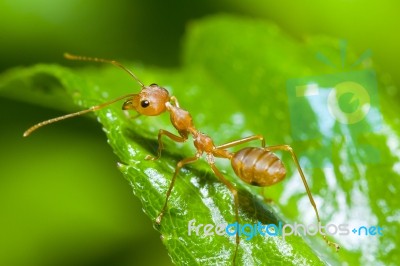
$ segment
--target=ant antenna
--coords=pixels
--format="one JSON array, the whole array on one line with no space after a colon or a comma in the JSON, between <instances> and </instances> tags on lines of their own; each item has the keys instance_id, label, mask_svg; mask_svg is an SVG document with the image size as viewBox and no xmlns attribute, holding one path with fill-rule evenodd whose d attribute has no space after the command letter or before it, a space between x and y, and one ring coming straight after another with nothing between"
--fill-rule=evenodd
<instances>
[{"instance_id":1,"label":"ant antenna","mask_svg":"<svg viewBox=\"0 0 400 266\"><path fill-rule=\"evenodd\" d=\"M101 59L103 58L90 57L74 55L68 53L64 53L64 57L69 60L86 61L98 62L103 63L107 63L112 64L124 70L125 71L138 82L141 87L144 87L144 85L136 76L132 71L127 68L117 61L113 60Z\"/></svg>"},{"instance_id":2,"label":"ant antenna","mask_svg":"<svg viewBox=\"0 0 400 266\"><path fill-rule=\"evenodd\" d=\"M99 110L111 104L126 98L135 96L137 94L129 94L117 98L105 103L103 103L99 105L93 106L88 109L65 115L47 120L39 123L31 127L23 133L23 137L28 137L31 133L39 128L44 126L50 124L73 117L82 115L90 112Z\"/></svg>"},{"instance_id":3,"label":"ant antenna","mask_svg":"<svg viewBox=\"0 0 400 266\"><path fill-rule=\"evenodd\" d=\"M105 107L113 103L126 98L135 96L137 94L129 94L117 98L105 103L99 105L93 106L88 109L65 115L47 120L39 123L31 127L24 132L23 136L26 137L30 135L34 131L43 126L50 124L69 118L82 115L91 112L96 111ZM132 77L137 81L142 88L146 86L139 80L133 72L127 68L117 61L113 60L101 59L103 58L90 57L74 55L68 53L64 53L64 57L69 60L88 61L112 64L122 69L128 73Z\"/></svg>"}]
</instances>

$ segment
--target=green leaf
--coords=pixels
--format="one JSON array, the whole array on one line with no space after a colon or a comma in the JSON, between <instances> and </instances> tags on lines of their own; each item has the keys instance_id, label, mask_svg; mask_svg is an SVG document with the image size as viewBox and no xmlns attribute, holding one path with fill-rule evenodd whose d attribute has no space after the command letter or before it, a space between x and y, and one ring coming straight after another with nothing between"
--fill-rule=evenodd
<instances>
[{"instance_id":1,"label":"green leaf","mask_svg":"<svg viewBox=\"0 0 400 266\"><path fill-rule=\"evenodd\" d=\"M216 16L190 24L184 44L182 69L160 69L127 64L145 84L158 83L175 95L183 108L189 110L198 129L212 137L217 145L254 134L264 134L269 145L291 144L299 155L310 187L318 206L323 224L333 223L354 226L384 226L384 236L339 236L332 238L343 246L338 255L317 236L297 237L255 237L249 241L242 236L237 260L238 264L253 265L314 265L347 263L352 265L376 262L385 264L398 255L394 248L399 241L398 226L399 200L397 194L399 185L399 121L395 119L398 106L388 107L392 100L384 93L390 85L378 80L380 104L372 106L383 114L382 128L377 132L368 129L374 128L374 121L365 121L362 128L354 131L350 124L335 123L330 129L335 138L323 134L324 122L329 117L323 117L321 109L314 108L311 102L303 105L303 109L291 111L296 99L289 94L292 82L309 81L311 76L321 79L321 84L332 82L339 76L334 70L315 59L319 52L334 60L335 64L340 63L340 48L337 40L318 37L302 42L292 38L273 25L263 21L224 16ZM178 264L197 264L201 265L230 264L235 248L235 237L188 234L188 223L195 218L197 224L219 224L235 222L233 198L230 192L215 176L204 160L181 170L168 203L168 209L158 229L173 261ZM158 129L164 129L175 133L166 114L161 117L141 117L131 120L122 112L120 105L116 104L94 113L102 124L110 144L120 159L119 168L132 186L135 194L142 202L144 212L154 221L161 209L177 162L196 153L191 143L177 144L165 139L165 147L161 159L155 162L144 160L145 156L156 153ZM137 84L112 66L90 67L74 70L54 65L38 65L28 68L16 69L3 74L0 80L2 95L67 111L76 111L67 98L68 94L78 106L87 107L104 102L124 94L140 91ZM310 224L315 222L315 215L290 156L281 154L289 173L287 179L279 184L266 190L267 197L272 199L274 203L265 203L258 189L245 184L235 176L228 161L217 161L218 167L240 192L240 224L255 224L259 221L265 224L282 222ZM317 132L317 140L296 138L297 127L303 127L306 133ZM364 163L369 157L367 150L379 155L381 159L370 163ZM359 151L359 141L371 148ZM356 61L356 55L349 53L348 60ZM361 71L371 69L360 65L356 70ZM359 130L369 134L354 135ZM322 153L313 156L312 150Z\"/></svg>"}]
</instances>

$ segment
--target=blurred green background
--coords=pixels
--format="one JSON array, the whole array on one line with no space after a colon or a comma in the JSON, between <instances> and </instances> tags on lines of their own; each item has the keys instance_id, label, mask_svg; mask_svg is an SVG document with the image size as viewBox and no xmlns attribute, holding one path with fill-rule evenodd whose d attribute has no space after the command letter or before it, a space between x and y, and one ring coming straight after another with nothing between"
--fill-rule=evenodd
<instances>
[{"instance_id":1,"label":"blurred green background","mask_svg":"<svg viewBox=\"0 0 400 266\"><path fill-rule=\"evenodd\" d=\"M0 265L167 265L171 263L156 231L152 229L152 222L142 213L140 204L131 192L131 188L116 168L117 159L109 146L99 124L91 119L79 118L61 123L49 130L44 130L28 139L22 139L22 132L34 122L62 114L55 111L0 98L1 117L0 204ZM301 39L311 35L328 35L346 40L359 55L367 49L372 49L374 61L391 75L396 85L400 85L400 70L397 66L400 56L400 36L398 32L400 4L396 1L282 1L204 1L200 2L178 1L134 1L122 0L110 2L69 0L53 1L0 0L0 70L39 63L56 63L72 65L61 57L64 52L141 62L148 66L179 67L181 43L186 27L191 21L214 13L228 13L266 19L274 22L294 37Z\"/></svg>"}]
</instances>

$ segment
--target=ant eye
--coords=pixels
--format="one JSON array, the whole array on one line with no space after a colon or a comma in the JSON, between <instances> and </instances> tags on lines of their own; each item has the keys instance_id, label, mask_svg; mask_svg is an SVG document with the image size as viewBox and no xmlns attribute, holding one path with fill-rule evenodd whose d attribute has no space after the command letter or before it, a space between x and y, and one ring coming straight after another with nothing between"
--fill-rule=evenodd
<instances>
[{"instance_id":1,"label":"ant eye","mask_svg":"<svg viewBox=\"0 0 400 266\"><path fill-rule=\"evenodd\" d=\"M147 100L142 100L141 103L141 107L145 108L149 106L150 104L151 103Z\"/></svg>"},{"instance_id":2,"label":"ant eye","mask_svg":"<svg viewBox=\"0 0 400 266\"><path fill-rule=\"evenodd\" d=\"M159 85L155 83L152 83L150 86L150 87L157 86Z\"/></svg>"}]
</instances>

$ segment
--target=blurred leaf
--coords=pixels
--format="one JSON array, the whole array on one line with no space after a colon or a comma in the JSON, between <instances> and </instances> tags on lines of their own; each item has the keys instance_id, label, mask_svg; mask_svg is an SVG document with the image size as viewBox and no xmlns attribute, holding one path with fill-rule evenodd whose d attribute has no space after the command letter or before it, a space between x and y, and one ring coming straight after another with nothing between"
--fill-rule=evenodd
<instances>
[{"instance_id":1,"label":"blurred leaf","mask_svg":"<svg viewBox=\"0 0 400 266\"><path fill-rule=\"evenodd\" d=\"M332 70L314 58L317 53L322 52L329 57L341 55L336 41L325 38L315 38L302 42L290 38L273 25L260 21L220 16L203 20L190 25L184 48L183 67L179 70L144 69L129 65L146 85L155 82L164 86L179 99L181 106L191 112L196 125L200 130L212 136L217 145L256 133L265 135L269 145L291 143L307 162L306 152L326 146L328 136L320 135L318 140L311 143L293 142L290 133L295 122L290 123L290 96L286 92L286 80L329 74ZM382 226L391 233L381 237L357 238L335 236L343 248L337 255L317 237L307 237L307 245L301 237L287 237L285 241L278 237L241 239L238 262L248 265L273 264L298 265L338 264L346 262L352 265L376 262L388 264L397 256L394 248L399 240L398 225L399 201L397 195L399 184L399 170L395 165L399 156L398 125L393 112L387 111L385 104L391 100L380 91L381 110L384 115L381 132L363 138L373 147L379 147L380 162L373 164L362 164L363 155L358 153L357 146L350 141L344 143L343 136L353 137L345 133L348 127L336 123L331 129L337 138L328 142L332 149L332 154L321 156L320 168L305 169L324 224L328 221L351 224L360 221L360 214L364 222ZM188 222L196 218L196 224L219 224L235 222L232 197L227 188L214 177L207 164L200 162L182 169L171 196L167 212L159 229L171 257L177 264L229 264L236 244L234 237L220 236L209 237L188 235ZM120 169L132 185L135 195L141 199L145 213L154 221L161 209L176 163L183 158L193 156L195 150L188 145L179 145L167 140L161 159L155 162L144 161L146 155L155 153L157 146L156 136L160 128L174 132L165 114L162 118L143 117L133 120L128 119L118 107L114 105L96 113L108 137L109 143L121 160ZM112 67L88 68L76 71L53 65L38 65L30 68L19 69L3 74L0 85L4 95L66 110L72 108L63 100L69 94L79 106L87 107L139 89L137 85L132 91L128 87L136 84ZM218 162L219 167L231 182L236 183L240 193L240 223L276 223L280 220L313 223L315 217L295 168L287 155L282 156L289 170L289 179L266 192L277 204L267 205L256 194L258 190L245 185L235 177L227 162ZM317 132L323 126L318 108L313 110L310 102L306 110L298 110ZM333 169L323 163L331 159ZM349 53L350 60L356 59L355 55ZM353 157L353 162L348 161L348 156ZM379 87L390 85L379 83Z\"/></svg>"}]
</instances>

